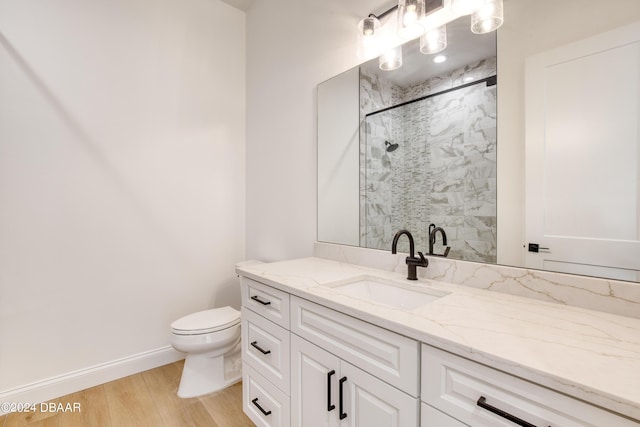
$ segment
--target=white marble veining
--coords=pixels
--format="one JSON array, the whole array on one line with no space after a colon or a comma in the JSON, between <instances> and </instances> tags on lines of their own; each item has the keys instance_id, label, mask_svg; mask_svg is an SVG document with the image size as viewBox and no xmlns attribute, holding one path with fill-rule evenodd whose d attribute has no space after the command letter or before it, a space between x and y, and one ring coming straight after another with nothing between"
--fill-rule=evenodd
<instances>
[{"instance_id":1,"label":"white marble veining","mask_svg":"<svg viewBox=\"0 0 640 427\"><path fill-rule=\"evenodd\" d=\"M514 295L570 306L586 308L624 316L640 318L640 284L631 282L535 270L491 264L469 262L437 257L429 257L429 268L418 268L418 277ZM406 271L405 254L392 255L389 251L376 250L317 242L315 246L315 255L323 258L385 270L399 272ZM442 250L438 247L436 253Z\"/></svg>"},{"instance_id":2,"label":"white marble veining","mask_svg":"<svg viewBox=\"0 0 640 427\"><path fill-rule=\"evenodd\" d=\"M512 374L640 421L640 319L622 316L502 293L425 279L413 282L404 279L405 272L390 271L393 263L385 261L379 256L382 270L319 258L311 258L239 267L240 274L377 325ZM367 276L396 281L406 288L450 293L430 303L408 311L343 293L329 286Z\"/></svg>"}]
</instances>

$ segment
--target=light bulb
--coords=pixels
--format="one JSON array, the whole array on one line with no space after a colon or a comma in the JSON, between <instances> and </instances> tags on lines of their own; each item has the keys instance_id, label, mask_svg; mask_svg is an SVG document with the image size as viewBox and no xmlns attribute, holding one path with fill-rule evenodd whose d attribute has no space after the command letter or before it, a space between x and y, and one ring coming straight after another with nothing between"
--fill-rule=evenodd
<instances>
[{"instance_id":1,"label":"light bulb","mask_svg":"<svg viewBox=\"0 0 640 427\"><path fill-rule=\"evenodd\" d=\"M375 17L366 17L358 23L358 33L357 56L362 59L370 59L379 55L379 46L380 24L379 20Z\"/></svg>"},{"instance_id":2,"label":"light bulb","mask_svg":"<svg viewBox=\"0 0 640 427\"><path fill-rule=\"evenodd\" d=\"M408 5L404 14L403 21L404 25L407 26L414 24L417 20L416 6L417 5L413 4L412 5Z\"/></svg>"},{"instance_id":3,"label":"light bulb","mask_svg":"<svg viewBox=\"0 0 640 427\"><path fill-rule=\"evenodd\" d=\"M397 30L398 36L406 40L410 40L418 37L424 33L424 27L419 23L425 17L425 0L399 0L398 7L398 12Z\"/></svg>"},{"instance_id":4,"label":"light bulb","mask_svg":"<svg viewBox=\"0 0 640 427\"><path fill-rule=\"evenodd\" d=\"M388 50L382 54L379 58L379 68L384 71L389 71L397 69L402 66L402 47L401 45L394 48Z\"/></svg>"},{"instance_id":5,"label":"light bulb","mask_svg":"<svg viewBox=\"0 0 640 427\"><path fill-rule=\"evenodd\" d=\"M482 34L494 31L502 25L503 21L503 0L485 0L484 4L475 12L471 15L471 32L478 34Z\"/></svg>"},{"instance_id":6,"label":"light bulb","mask_svg":"<svg viewBox=\"0 0 640 427\"><path fill-rule=\"evenodd\" d=\"M424 34L420 39L420 49L421 53L426 54L434 54L443 51L447 46L447 40L446 25L433 29Z\"/></svg>"}]
</instances>

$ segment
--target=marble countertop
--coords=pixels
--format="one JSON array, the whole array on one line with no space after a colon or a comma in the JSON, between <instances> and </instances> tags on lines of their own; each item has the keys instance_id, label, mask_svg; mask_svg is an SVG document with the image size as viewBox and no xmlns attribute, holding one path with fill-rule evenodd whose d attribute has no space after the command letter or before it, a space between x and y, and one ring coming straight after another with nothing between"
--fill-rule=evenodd
<instances>
[{"instance_id":1,"label":"marble countertop","mask_svg":"<svg viewBox=\"0 0 640 427\"><path fill-rule=\"evenodd\" d=\"M640 319L627 317L430 280L409 281L401 274L318 258L305 258L294 260L237 267L237 273L298 296L448 351L635 419L640 421ZM447 292L446 296L411 310L405 310L346 295L330 285L345 283L366 276L395 281L404 288Z\"/></svg>"}]
</instances>

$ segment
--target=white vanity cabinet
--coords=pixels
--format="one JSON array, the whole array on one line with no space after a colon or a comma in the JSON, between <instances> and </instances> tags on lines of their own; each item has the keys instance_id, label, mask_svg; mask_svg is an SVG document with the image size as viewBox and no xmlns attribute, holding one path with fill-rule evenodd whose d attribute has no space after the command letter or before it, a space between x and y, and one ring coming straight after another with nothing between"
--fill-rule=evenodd
<instances>
[{"instance_id":1,"label":"white vanity cabinet","mask_svg":"<svg viewBox=\"0 0 640 427\"><path fill-rule=\"evenodd\" d=\"M268 380L285 393L289 395L290 377L290 335L289 331L268 321L248 308L242 308L242 340L244 361L250 364Z\"/></svg>"},{"instance_id":2,"label":"white vanity cabinet","mask_svg":"<svg viewBox=\"0 0 640 427\"><path fill-rule=\"evenodd\" d=\"M525 427L601 427L605 426L628 427L640 427L640 424L578 400L444 351L423 344L422 351L422 384L421 398L423 402L421 427L465 426L482 427L513 427L519 425Z\"/></svg>"},{"instance_id":3,"label":"white vanity cabinet","mask_svg":"<svg viewBox=\"0 0 640 427\"><path fill-rule=\"evenodd\" d=\"M259 427L512 427L516 426L531 427L640 427L639 423L587 403L445 351L435 348L399 334L250 279L242 277L243 408L248 417Z\"/></svg>"},{"instance_id":4,"label":"white vanity cabinet","mask_svg":"<svg viewBox=\"0 0 640 427\"><path fill-rule=\"evenodd\" d=\"M248 308L286 330L289 330L289 316L290 312L289 305L290 298L288 293L282 291L269 286L246 277L242 277L241 282L241 295L243 308Z\"/></svg>"},{"instance_id":5,"label":"white vanity cabinet","mask_svg":"<svg viewBox=\"0 0 640 427\"><path fill-rule=\"evenodd\" d=\"M350 426L385 427L419 427L418 370L418 342L302 299L291 297L291 326L292 330L291 347L291 395L292 425L309 427ZM386 371L385 375L416 395L412 395L383 381L372 373ZM306 339L312 340L317 346Z\"/></svg>"},{"instance_id":6,"label":"white vanity cabinet","mask_svg":"<svg viewBox=\"0 0 640 427\"><path fill-rule=\"evenodd\" d=\"M299 337L293 334L291 349L291 375L292 379L291 388L293 398L292 403L291 418L294 426L335 426L339 424L338 408L337 380L340 374L339 369L340 359Z\"/></svg>"},{"instance_id":7,"label":"white vanity cabinet","mask_svg":"<svg viewBox=\"0 0 640 427\"><path fill-rule=\"evenodd\" d=\"M419 427L420 408L419 393L419 342L286 293L246 277L242 277L243 410L257 426L279 427L348 426L387 427Z\"/></svg>"},{"instance_id":8,"label":"white vanity cabinet","mask_svg":"<svg viewBox=\"0 0 640 427\"><path fill-rule=\"evenodd\" d=\"M290 427L290 333L288 329L289 323L289 294L273 288L243 276L241 282L242 308L242 324L241 328L242 340L243 384L243 411L258 427Z\"/></svg>"},{"instance_id":9,"label":"white vanity cabinet","mask_svg":"<svg viewBox=\"0 0 640 427\"><path fill-rule=\"evenodd\" d=\"M467 425L439 411L428 404L422 403L421 406L421 427L467 427Z\"/></svg>"},{"instance_id":10,"label":"white vanity cabinet","mask_svg":"<svg viewBox=\"0 0 640 427\"><path fill-rule=\"evenodd\" d=\"M418 426L419 399L408 395L328 352L295 335L292 335L292 385L291 404L293 425L312 427L344 426L393 427Z\"/></svg>"},{"instance_id":11,"label":"white vanity cabinet","mask_svg":"<svg viewBox=\"0 0 640 427\"><path fill-rule=\"evenodd\" d=\"M414 397L419 397L420 378L419 374L420 356L420 342L328 308L297 297L291 296L291 332L322 348L393 386Z\"/></svg>"}]
</instances>

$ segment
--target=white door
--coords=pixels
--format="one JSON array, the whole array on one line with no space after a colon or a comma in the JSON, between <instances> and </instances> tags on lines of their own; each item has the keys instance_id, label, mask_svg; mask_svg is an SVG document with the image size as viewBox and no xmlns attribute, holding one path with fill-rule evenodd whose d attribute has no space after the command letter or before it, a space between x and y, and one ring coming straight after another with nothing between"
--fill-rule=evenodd
<instances>
[{"instance_id":1,"label":"white door","mask_svg":"<svg viewBox=\"0 0 640 427\"><path fill-rule=\"evenodd\" d=\"M538 252L527 251L526 267L636 281L640 280L640 23L628 26L527 58L526 73L526 242L540 245Z\"/></svg>"},{"instance_id":2,"label":"white door","mask_svg":"<svg viewBox=\"0 0 640 427\"><path fill-rule=\"evenodd\" d=\"M338 408L342 416L341 427L419 427L419 400L391 386L377 378L346 362L341 360L341 374L339 388L339 395L342 395L342 409Z\"/></svg>"},{"instance_id":3,"label":"white door","mask_svg":"<svg viewBox=\"0 0 640 427\"><path fill-rule=\"evenodd\" d=\"M302 427L327 427L332 426L337 427L339 423L338 413L339 409L338 383L339 375L340 359L303 339L291 333L291 425Z\"/></svg>"}]
</instances>

